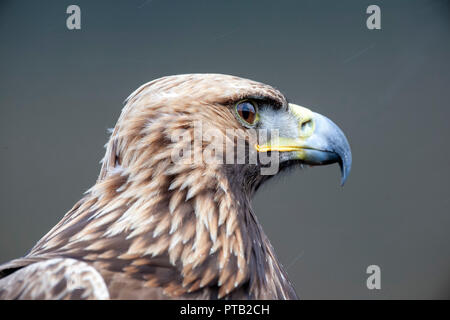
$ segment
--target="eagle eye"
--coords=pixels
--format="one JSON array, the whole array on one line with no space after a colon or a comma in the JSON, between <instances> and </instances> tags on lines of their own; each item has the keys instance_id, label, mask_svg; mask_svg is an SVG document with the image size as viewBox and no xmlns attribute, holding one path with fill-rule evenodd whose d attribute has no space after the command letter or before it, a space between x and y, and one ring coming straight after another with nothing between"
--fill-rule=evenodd
<instances>
[{"instance_id":1,"label":"eagle eye","mask_svg":"<svg viewBox=\"0 0 450 320\"><path fill-rule=\"evenodd\" d=\"M235 109L237 114L239 118L243 123L245 125L249 126L253 126L257 123L258 117L257 107L255 103L249 100L244 100L237 103Z\"/></svg>"}]
</instances>

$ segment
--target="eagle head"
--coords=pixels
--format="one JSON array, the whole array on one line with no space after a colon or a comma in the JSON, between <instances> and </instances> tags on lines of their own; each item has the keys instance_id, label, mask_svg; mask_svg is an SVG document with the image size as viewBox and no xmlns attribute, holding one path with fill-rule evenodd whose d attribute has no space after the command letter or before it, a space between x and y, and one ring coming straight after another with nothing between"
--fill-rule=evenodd
<instances>
[{"instance_id":1,"label":"eagle head","mask_svg":"<svg viewBox=\"0 0 450 320\"><path fill-rule=\"evenodd\" d=\"M261 183L282 170L291 166L306 164L311 165L339 164L341 169L341 185L345 183L351 168L352 158L349 144L343 132L328 118L307 108L288 102L282 93L271 86L234 76L218 74L189 74L164 77L145 84L130 95L110 139L99 179L118 166L122 169L132 167L139 173L139 166L154 166L157 158L173 165L171 169L178 170L201 167L207 170L221 170L236 187L241 186L251 195Z\"/></svg>"}]
</instances>

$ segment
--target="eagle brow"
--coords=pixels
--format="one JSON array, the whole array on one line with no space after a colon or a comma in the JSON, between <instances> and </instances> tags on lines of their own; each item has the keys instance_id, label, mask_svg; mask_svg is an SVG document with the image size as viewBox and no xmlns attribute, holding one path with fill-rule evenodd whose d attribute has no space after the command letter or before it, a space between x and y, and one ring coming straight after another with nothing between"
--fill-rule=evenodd
<instances>
[{"instance_id":1,"label":"eagle brow","mask_svg":"<svg viewBox=\"0 0 450 320\"><path fill-rule=\"evenodd\" d=\"M246 100L250 100L255 101L258 105L259 106L269 106L275 109L276 110L280 109L283 107L283 103L279 101L278 100L268 96L258 95L247 95L249 96L244 96L237 99L235 98L229 100L226 104L232 107L238 103L239 101Z\"/></svg>"}]
</instances>

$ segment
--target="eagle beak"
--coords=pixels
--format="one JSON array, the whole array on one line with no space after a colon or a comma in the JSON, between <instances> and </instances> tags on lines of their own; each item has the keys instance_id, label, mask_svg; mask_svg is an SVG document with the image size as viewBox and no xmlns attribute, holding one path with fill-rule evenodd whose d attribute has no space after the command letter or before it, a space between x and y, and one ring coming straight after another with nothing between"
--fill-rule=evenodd
<instances>
[{"instance_id":1,"label":"eagle beak","mask_svg":"<svg viewBox=\"0 0 450 320\"><path fill-rule=\"evenodd\" d=\"M277 151L282 152L289 152L289 160L300 160L306 164L315 165L324 165L338 162L341 169L341 185L344 185L351 169L352 157L350 146L344 134L336 124L326 117L303 107L293 104L289 104L290 112L297 118L298 134L297 138L278 137L278 142L272 141L265 145L256 145L257 152Z\"/></svg>"}]
</instances>

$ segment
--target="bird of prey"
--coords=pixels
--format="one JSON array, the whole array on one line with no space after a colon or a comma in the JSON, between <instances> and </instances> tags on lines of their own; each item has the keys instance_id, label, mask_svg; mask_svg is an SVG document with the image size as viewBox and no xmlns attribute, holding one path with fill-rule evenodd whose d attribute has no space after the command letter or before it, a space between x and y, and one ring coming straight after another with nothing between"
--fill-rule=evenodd
<instances>
[{"instance_id":1,"label":"bird of prey","mask_svg":"<svg viewBox=\"0 0 450 320\"><path fill-rule=\"evenodd\" d=\"M0 266L0 299L298 299L297 295L252 209L251 200L256 190L275 174L263 174L263 169L269 166L262 161L264 155L279 163L278 171L297 166L339 163L343 184L351 168L351 151L345 135L331 120L304 107L290 103L281 92L271 86L234 76L218 74L187 74L163 77L144 84L130 95L110 136L97 181L62 219L24 257L13 260ZM209 149L210 144L195 132L197 124L202 124L201 136L206 129L214 129L220 145L226 145L225 152L214 151L212 159L221 160L228 157L228 161L191 160ZM243 141L244 161L237 160L238 141ZM248 154L257 154L256 161L250 162ZM245 134L250 131L258 133L265 131L268 135ZM236 136L229 136L230 129L235 130ZM174 155L185 156L178 161Z\"/></svg>"}]
</instances>

